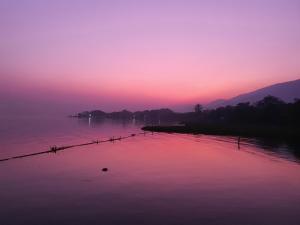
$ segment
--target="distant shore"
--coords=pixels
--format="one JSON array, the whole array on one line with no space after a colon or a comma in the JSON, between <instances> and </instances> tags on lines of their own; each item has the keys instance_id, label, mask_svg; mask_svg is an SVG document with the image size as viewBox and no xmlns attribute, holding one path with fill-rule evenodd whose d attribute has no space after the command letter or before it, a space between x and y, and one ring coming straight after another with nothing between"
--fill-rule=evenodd
<instances>
[{"instance_id":1,"label":"distant shore","mask_svg":"<svg viewBox=\"0 0 300 225\"><path fill-rule=\"evenodd\" d=\"M263 126L253 125L254 126L246 125L244 126L236 124L229 125L219 124L206 124L191 124L168 126L146 126L141 129L145 131L158 132L175 133L198 134L217 135L232 136L253 137L266 138L289 139L300 139L300 130L286 127L267 126Z\"/></svg>"}]
</instances>

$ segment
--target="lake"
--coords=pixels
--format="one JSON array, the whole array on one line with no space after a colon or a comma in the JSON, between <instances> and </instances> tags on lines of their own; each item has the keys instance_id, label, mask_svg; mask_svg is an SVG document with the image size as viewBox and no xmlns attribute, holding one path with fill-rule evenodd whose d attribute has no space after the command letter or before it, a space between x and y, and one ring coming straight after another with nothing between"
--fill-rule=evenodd
<instances>
[{"instance_id":1,"label":"lake","mask_svg":"<svg viewBox=\"0 0 300 225\"><path fill-rule=\"evenodd\" d=\"M236 137L223 137L219 136L149 133L122 140L67 149L63 151L1 162L0 167L0 216L2 225L31 224L37 225L64 224L145 225L151 224L172 225L202 224L215 225L229 224L258 225L273 224L300 225L300 171L299 156L300 148L296 145L251 139L243 139L239 149ZM48 150L51 145L61 146L77 144L114 137L124 136L140 132L141 124L105 120L97 121L85 119L58 117L27 117L0 117L0 141L1 145L0 158L4 158L19 155ZM103 172L101 168L108 168L108 172Z\"/></svg>"}]
</instances>

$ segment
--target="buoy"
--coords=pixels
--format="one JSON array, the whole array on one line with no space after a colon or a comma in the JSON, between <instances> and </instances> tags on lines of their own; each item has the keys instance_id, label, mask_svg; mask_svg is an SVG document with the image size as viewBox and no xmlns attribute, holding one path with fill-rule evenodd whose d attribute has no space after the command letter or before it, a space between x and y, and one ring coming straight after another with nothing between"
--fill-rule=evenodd
<instances>
[{"instance_id":1,"label":"buoy","mask_svg":"<svg viewBox=\"0 0 300 225\"><path fill-rule=\"evenodd\" d=\"M95 144L99 144L105 142L113 142L117 140L120 140L132 137L143 134L146 135L146 132L142 132L144 133L136 133L138 134L133 133L127 136L121 136L118 138L114 138L114 136L108 139L104 140L94 140L90 142L80 144L70 145L58 147L56 145L52 146L49 147L49 150L36 152L28 153L29 154L18 155L6 158L0 158L0 162L14 159L18 159L28 157L44 154L52 153L56 153L57 151L61 151L66 149L70 149L76 147L90 145ZM103 168L102 171L108 171L108 168Z\"/></svg>"},{"instance_id":2,"label":"buoy","mask_svg":"<svg viewBox=\"0 0 300 225\"><path fill-rule=\"evenodd\" d=\"M104 172L107 172L108 170L108 168L102 168L103 173Z\"/></svg>"}]
</instances>

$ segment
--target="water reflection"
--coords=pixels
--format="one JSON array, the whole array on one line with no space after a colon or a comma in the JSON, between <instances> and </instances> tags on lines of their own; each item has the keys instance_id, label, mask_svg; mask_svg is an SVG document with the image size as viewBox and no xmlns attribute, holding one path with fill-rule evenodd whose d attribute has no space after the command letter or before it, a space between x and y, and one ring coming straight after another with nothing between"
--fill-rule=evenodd
<instances>
[{"instance_id":1,"label":"water reflection","mask_svg":"<svg viewBox=\"0 0 300 225\"><path fill-rule=\"evenodd\" d=\"M236 143L238 150L243 146L247 146L252 145L258 147L263 153L270 154L296 162L300 162L300 141L286 141L275 139L250 138L240 138L240 146L238 141L240 137L224 136L211 136L216 140L225 142ZM135 118L129 120L123 119L116 120L99 118L94 118L88 117L90 118L82 118L76 119L82 126L87 124L92 127L99 127L104 126L108 124L114 126L121 126L124 128L134 128L138 129L146 125L169 125L175 122L169 123L161 123L160 119L146 123L143 121L135 120Z\"/></svg>"},{"instance_id":2,"label":"water reflection","mask_svg":"<svg viewBox=\"0 0 300 225\"><path fill-rule=\"evenodd\" d=\"M35 144L34 149L40 148L39 150L55 145L61 144L59 145L69 144L78 140L90 141L99 138L107 138L113 136L120 136L135 132L139 132L141 127L145 126L144 121L136 120L134 118L131 120L117 120L98 118L87 117L85 118L49 118L31 117L29 118L0 118L1 127L0 128L0 141L2 145L2 151L0 151L0 156L4 156L6 152L12 153L18 149L25 149L22 145ZM298 162L300 161L300 141L287 141L267 139L242 138L240 145L241 150L246 146L252 146L257 147L257 151L283 158L293 161ZM238 150L238 137L224 136L210 136L213 140L236 144ZM195 135L195 137L200 137L203 135ZM158 120L156 124L157 124L161 121ZM150 122L155 124L155 121ZM45 145L41 145L43 142Z\"/></svg>"},{"instance_id":3,"label":"water reflection","mask_svg":"<svg viewBox=\"0 0 300 225\"><path fill-rule=\"evenodd\" d=\"M221 137L201 135L167 134L155 134L136 137L112 143L106 143L75 148L69 151L48 154L0 164L0 196L1 202L0 207L1 223L13 225L18 224L104 224L108 225L157 224L187 224L191 225L206 224L210 225L217 224L258 224L293 225L300 224L299 212L300 208L300 165L281 157L287 149L290 159L297 157L291 153L288 145L252 139L242 139L239 151L236 137ZM36 118L28 121L14 119L1 124L6 137L0 136L2 146L0 155L8 155L44 149L51 144L74 144L100 138L104 138L137 132L142 124L134 124L130 121L92 120L82 120L66 118L60 119L55 118L41 119ZM107 168L107 172L103 173L102 168Z\"/></svg>"},{"instance_id":4,"label":"water reflection","mask_svg":"<svg viewBox=\"0 0 300 225\"><path fill-rule=\"evenodd\" d=\"M300 142L294 140L292 141L285 141L273 139L264 139L258 138L254 139L244 138L244 141L243 139L245 145L253 145L258 147L263 151L270 154L300 163Z\"/></svg>"}]
</instances>

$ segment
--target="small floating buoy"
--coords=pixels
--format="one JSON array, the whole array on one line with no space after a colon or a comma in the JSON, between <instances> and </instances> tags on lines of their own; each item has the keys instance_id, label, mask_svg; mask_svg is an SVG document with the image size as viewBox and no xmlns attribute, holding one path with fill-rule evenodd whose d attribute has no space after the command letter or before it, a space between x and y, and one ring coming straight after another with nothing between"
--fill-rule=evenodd
<instances>
[{"instance_id":1,"label":"small floating buoy","mask_svg":"<svg viewBox=\"0 0 300 225\"><path fill-rule=\"evenodd\" d=\"M102 172L107 172L108 170L108 168L102 168Z\"/></svg>"}]
</instances>

